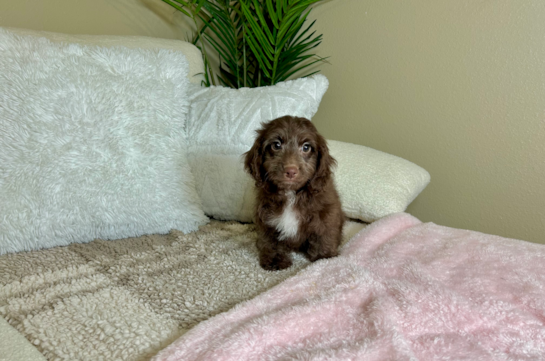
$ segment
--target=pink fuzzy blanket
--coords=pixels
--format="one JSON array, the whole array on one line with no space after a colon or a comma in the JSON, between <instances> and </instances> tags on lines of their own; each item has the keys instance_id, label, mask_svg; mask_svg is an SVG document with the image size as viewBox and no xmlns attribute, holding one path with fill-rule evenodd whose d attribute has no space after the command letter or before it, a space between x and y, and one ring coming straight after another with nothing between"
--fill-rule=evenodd
<instances>
[{"instance_id":1,"label":"pink fuzzy blanket","mask_svg":"<svg viewBox=\"0 0 545 361\"><path fill-rule=\"evenodd\" d=\"M343 248L340 256L333 259L318 261L296 275L257 297L200 324L157 355L154 361L167 360L377 360L545 360L545 246L475 232L444 227L429 223L424 224L408 214L402 213L379 220L360 232Z\"/></svg>"}]
</instances>

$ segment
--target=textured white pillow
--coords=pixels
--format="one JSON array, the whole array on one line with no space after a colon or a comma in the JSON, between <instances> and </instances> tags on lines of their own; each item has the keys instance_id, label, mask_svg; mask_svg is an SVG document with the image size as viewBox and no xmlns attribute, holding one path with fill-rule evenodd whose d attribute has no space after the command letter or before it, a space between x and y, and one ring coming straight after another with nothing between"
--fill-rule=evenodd
<instances>
[{"instance_id":1,"label":"textured white pillow","mask_svg":"<svg viewBox=\"0 0 545 361\"><path fill-rule=\"evenodd\" d=\"M322 75L315 75L311 77L283 82L273 86L235 89L223 87L202 87L191 85L189 90L190 98L190 108L187 123L187 134L189 144L192 150L211 149L227 154L248 150L254 142L256 129L260 127L262 123L286 115L296 116L311 119L317 111L321 100L328 87L328 79Z\"/></svg>"},{"instance_id":2,"label":"textured white pillow","mask_svg":"<svg viewBox=\"0 0 545 361\"><path fill-rule=\"evenodd\" d=\"M208 220L203 213L186 158L184 126L188 107L187 90L187 63L182 53L163 50L146 50L117 47L107 48L74 44L54 43L44 38L14 35L0 28L0 254L90 241L95 238L112 239L151 233L165 233L174 228L187 232L195 230Z\"/></svg>"},{"instance_id":3,"label":"textured white pillow","mask_svg":"<svg viewBox=\"0 0 545 361\"><path fill-rule=\"evenodd\" d=\"M188 156L196 182L197 191L201 199L205 213L217 219L230 220L251 221L254 197L253 192L253 184L249 176L243 171L242 154L249 150L255 139L255 130L261 127L261 123L286 115L298 116L311 119L316 112L323 96L328 87L328 79L321 74L310 77L283 82L270 87L232 89L223 87L200 88L193 85L190 89L190 107L187 125L189 152Z\"/></svg>"},{"instance_id":4,"label":"textured white pillow","mask_svg":"<svg viewBox=\"0 0 545 361\"><path fill-rule=\"evenodd\" d=\"M340 195L343 208L348 217L368 222L372 222L382 217L390 214L404 211L407 207L422 191L430 183L430 175L425 169L405 159L364 146L337 141L328 140L328 145L332 156L337 160L338 166L334 173L337 189Z\"/></svg>"}]
</instances>

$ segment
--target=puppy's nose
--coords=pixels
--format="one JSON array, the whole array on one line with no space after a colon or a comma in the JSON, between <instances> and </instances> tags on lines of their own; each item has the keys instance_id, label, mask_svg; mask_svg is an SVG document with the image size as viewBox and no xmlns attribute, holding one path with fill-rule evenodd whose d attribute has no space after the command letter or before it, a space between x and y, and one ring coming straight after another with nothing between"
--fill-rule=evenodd
<instances>
[{"instance_id":1,"label":"puppy's nose","mask_svg":"<svg viewBox=\"0 0 545 361\"><path fill-rule=\"evenodd\" d=\"M289 179L293 179L297 176L298 172L298 168L294 166L289 166L284 169L284 171L285 177Z\"/></svg>"}]
</instances>

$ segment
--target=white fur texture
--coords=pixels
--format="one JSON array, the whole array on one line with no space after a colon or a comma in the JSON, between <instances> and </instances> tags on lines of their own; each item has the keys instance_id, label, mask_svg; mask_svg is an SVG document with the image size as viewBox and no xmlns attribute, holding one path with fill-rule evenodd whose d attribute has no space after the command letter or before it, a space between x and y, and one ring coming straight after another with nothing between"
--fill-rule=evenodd
<instances>
[{"instance_id":1,"label":"white fur texture","mask_svg":"<svg viewBox=\"0 0 545 361\"><path fill-rule=\"evenodd\" d=\"M152 233L165 233L174 228L187 232L195 230L207 221L202 211L187 161L184 142L184 127L188 105L187 92L187 63L182 53L163 50L148 50L86 46L75 44L52 43L48 39L29 36L16 36L0 27L0 254L90 241L96 238L113 239Z\"/></svg>"},{"instance_id":2,"label":"white fur texture","mask_svg":"<svg viewBox=\"0 0 545 361\"><path fill-rule=\"evenodd\" d=\"M17 35L27 36L42 37L46 38L55 43L73 43L90 46L113 47L117 47L121 46L133 49L161 49L177 51L183 53L189 66L188 77L191 83L200 85L204 77L204 68L201 51L191 43L179 40L156 38L141 36L126 36L104 35L80 35L57 33L16 28L4 28Z\"/></svg>"},{"instance_id":3,"label":"white fur texture","mask_svg":"<svg viewBox=\"0 0 545 361\"><path fill-rule=\"evenodd\" d=\"M188 154L193 174L198 181L196 185L198 193L202 200L205 213L218 219L229 220L251 221L254 201L253 182L243 169L242 154L249 150L255 139L255 130L261 127L261 123L286 115L298 116L311 119L317 111L322 98L328 87L328 79L322 75L283 82L269 87L232 89L223 87L213 87L207 88L191 85L189 90L190 98L190 107L187 126L189 147Z\"/></svg>"},{"instance_id":4,"label":"white fur texture","mask_svg":"<svg viewBox=\"0 0 545 361\"><path fill-rule=\"evenodd\" d=\"M286 193L287 197L287 201L282 212L282 214L277 217L270 220L269 225L276 228L279 233L278 239L281 241L294 237L297 235L299 228L299 217L297 212L295 211L294 206L296 198L294 191L290 191Z\"/></svg>"}]
</instances>

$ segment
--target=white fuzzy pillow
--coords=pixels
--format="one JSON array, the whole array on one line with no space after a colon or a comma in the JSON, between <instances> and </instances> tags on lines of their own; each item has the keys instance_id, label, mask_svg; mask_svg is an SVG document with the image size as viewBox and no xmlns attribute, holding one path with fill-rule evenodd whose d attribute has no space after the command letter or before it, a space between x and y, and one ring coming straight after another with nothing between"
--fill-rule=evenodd
<instances>
[{"instance_id":1,"label":"white fuzzy pillow","mask_svg":"<svg viewBox=\"0 0 545 361\"><path fill-rule=\"evenodd\" d=\"M0 254L90 241L95 238L112 239L151 233L165 233L174 228L187 232L195 230L208 221L203 213L186 158L184 126L188 107L187 90L187 64L183 54L164 50L141 50L118 47L106 48L73 44L53 43L43 37L17 36L0 28Z\"/></svg>"},{"instance_id":2,"label":"white fuzzy pillow","mask_svg":"<svg viewBox=\"0 0 545 361\"><path fill-rule=\"evenodd\" d=\"M197 47L188 42L171 39L154 38L142 36L93 35L68 34L40 31L18 28L4 28L8 31L17 35L28 36L43 37L55 43L71 43L90 46L110 47L123 47L133 49L162 49L178 51L183 53L189 65L188 77L191 83L200 85L204 78L203 74L204 68L201 52Z\"/></svg>"},{"instance_id":3,"label":"white fuzzy pillow","mask_svg":"<svg viewBox=\"0 0 545 361\"><path fill-rule=\"evenodd\" d=\"M253 184L249 176L243 171L242 154L249 150L255 139L255 130L261 127L261 123L286 115L304 117L309 119L313 117L328 86L328 79L321 74L310 77L283 82L270 87L232 89L223 87L200 88L193 85L190 89L190 108L187 125L189 152L188 156L196 182L197 191L202 201L205 213L217 219L230 220L251 221L252 217L254 197Z\"/></svg>"}]
</instances>

